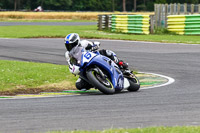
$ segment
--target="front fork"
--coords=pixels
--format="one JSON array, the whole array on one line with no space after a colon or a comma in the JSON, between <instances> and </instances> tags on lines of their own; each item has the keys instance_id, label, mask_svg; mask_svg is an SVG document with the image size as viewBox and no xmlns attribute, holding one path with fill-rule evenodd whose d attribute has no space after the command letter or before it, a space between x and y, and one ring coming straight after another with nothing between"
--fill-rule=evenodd
<instances>
[{"instance_id":1,"label":"front fork","mask_svg":"<svg viewBox=\"0 0 200 133\"><path fill-rule=\"evenodd\" d=\"M96 65L95 68L89 68L92 69L98 73L99 73L102 79L106 79L107 77L108 76L104 74L101 69L99 69ZM87 75L82 72L79 74L81 78L90 84L90 82L86 76L83 75ZM86 72L87 74L87 69Z\"/></svg>"}]
</instances>

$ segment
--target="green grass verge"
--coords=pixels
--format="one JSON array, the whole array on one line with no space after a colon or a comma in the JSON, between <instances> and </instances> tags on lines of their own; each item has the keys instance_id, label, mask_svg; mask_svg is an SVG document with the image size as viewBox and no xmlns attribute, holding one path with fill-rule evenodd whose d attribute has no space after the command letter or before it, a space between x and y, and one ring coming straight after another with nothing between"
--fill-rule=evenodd
<instances>
[{"instance_id":1,"label":"green grass verge","mask_svg":"<svg viewBox=\"0 0 200 133\"><path fill-rule=\"evenodd\" d=\"M186 126L188 127L157 127L143 128L127 129L113 129L101 131L59 131L47 132L50 133L199 133L200 131L200 127L190 126Z\"/></svg>"},{"instance_id":2,"label":"green grass verge","mask_svg":"<svg viewBox=\"0 0 200 133\"><path fill-rule=\"evenodd\" d=\"M75 82L77 78L70 73L66 65L59 65L44 63L23 62L21 61L14 61L0 60L0 92L7 91L11 91L19 89L35 88L36 87L43 88L43 90L47 89L49 86L53 87L52 84L57 87L59 86L59 88L72 87L71 85L70 87L70 83L74 85L74 81ZM64 84L63 81L69 82L67 83L69 84ZM61 85L60 81L61 82L63 83ZM58 83L57 85L54 83Z\"/></svg>"},{"instance_id":3,"label":"green grass verge","mask_svg":"<svg viewBox=\"0 0 200 133\"><path fill-rule=\"evenodd\" d=\"M103 31L99 31L98 32L96 24L91 26L0 26L0 37L3 38L27 38L46 37L59 37L63 38L68 34L74 32L78 33L83 38L95 38L114 39L126 40L143 41L159 42L176 43L183 43L196 44L200 44L200 36L196 36L176 35L163 34L159 35L138 35L132 34L112 33Z\"/></svg>"}]
</instances>

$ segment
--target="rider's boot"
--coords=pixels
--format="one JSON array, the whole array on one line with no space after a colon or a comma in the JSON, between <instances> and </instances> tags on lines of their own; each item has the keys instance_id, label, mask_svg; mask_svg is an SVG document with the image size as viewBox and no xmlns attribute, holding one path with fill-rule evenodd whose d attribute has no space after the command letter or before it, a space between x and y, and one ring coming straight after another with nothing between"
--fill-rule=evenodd
<instances>
[{"instance_id":1,"label":"rider's boot","mask_svg":"<svg viewBox=\"0 0 200 133\"><path fill-rule=\"evenodd\" d=\"M119 69L124 69L124 70L128 69L128 63L123 62L125 61L119 60L117 63L117 65L121 68Z\"/></svg>"},{"instance_id":2,"label":"rider's boot","mask_svg":"<svg viewBox=\"0 0 200 133\"><path fill-rule=\"evenodd\" d=\"M120 69L128 69L128 63L126 63L122 60L120 60L115 56L113 54L109 57L119 66Z\"/></svg>"},{"instance_id":3,"label":"rider's boot","mask_svg":"<svg viewBox=\"0 0 200 133\"><path fill-rule=\"evenodd\" d=\"M120 69L127 70L128 68L128 63L126 63L123 61L118 59L116 55L113 51L107 50L101 49L103 50L99 50L100 54L106 56L112 60L118 65Z\"/></svg>"},{"instance_id":4,"label":"rider's boot","mask_svg":"<svg viewBox=\"0 0 200 133\"><path fill-rule=\"evenodd\" d=\"M84 80L80 78L76 81L76 85L75 83L77 89L80 90L86 90L84 91L88 90L93 87L93 86L88 83Z\"/></svg>"},{"instance_id":5,"label":"rider's boot","mask_svg":"<svg viewBox=\"0 0 200 133\"><path fill-rule=\"evenodd\" d=\"M129 68L128 70L128 63L125 63L125 62L121 60L117 63L123 74L123 75L127 75L128 76L132 74L132 72Z\"/></svg>"}]
</instances>

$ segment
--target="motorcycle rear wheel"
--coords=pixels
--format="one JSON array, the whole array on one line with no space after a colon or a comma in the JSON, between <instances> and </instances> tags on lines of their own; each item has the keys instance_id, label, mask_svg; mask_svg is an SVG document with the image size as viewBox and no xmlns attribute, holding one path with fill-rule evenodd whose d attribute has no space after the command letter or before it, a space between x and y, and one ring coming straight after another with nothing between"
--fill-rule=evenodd
<instances>
[{"instance_id":1,"label":"motorcycle rear wheel","mask_svg":"<svg viewBox=\"0 0 200 133\"><path fill-rule=\"evenodd\" d=\"M109 78L103 79L99 73L91 69L87 72L87 77L90 82L91 80L91 84L100 91L105 94L113 94L115 93L115 89L112 83Z\"/></svg>"},{"instance_id":2,"label":"motorcycle rear wheel","mask_svg":"<svg viewBox=\"0 0 200 133\"><path fill-rule=\"evenodd\" d=\"M130 84L130 86L127 90L131 92L135 92L139 90L140 88L140 83L137 77L135 75L134 78L128 78L128 80Z\"/></svg>"}]
</instances>

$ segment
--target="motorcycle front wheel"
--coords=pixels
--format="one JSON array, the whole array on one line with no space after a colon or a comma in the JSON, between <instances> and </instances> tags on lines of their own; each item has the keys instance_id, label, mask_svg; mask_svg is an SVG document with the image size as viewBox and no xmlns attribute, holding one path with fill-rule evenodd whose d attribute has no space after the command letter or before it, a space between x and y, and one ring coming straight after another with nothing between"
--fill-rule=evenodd
<instances>
[{"instance_id":1,"label":"motorcycle front wheel","mask_svg":"<svg viewBox=\"0 0 200 133\"><path fill-rule=\"evenodd\" d=\"M109 78L102 78L100 74L97 72L91 69L87 72L87 77L89 81L90 81L92 85L100 91L105 94L114 94L115 92L115 88L114 88L112 83Z\"/></svg>"}]
</instances>

